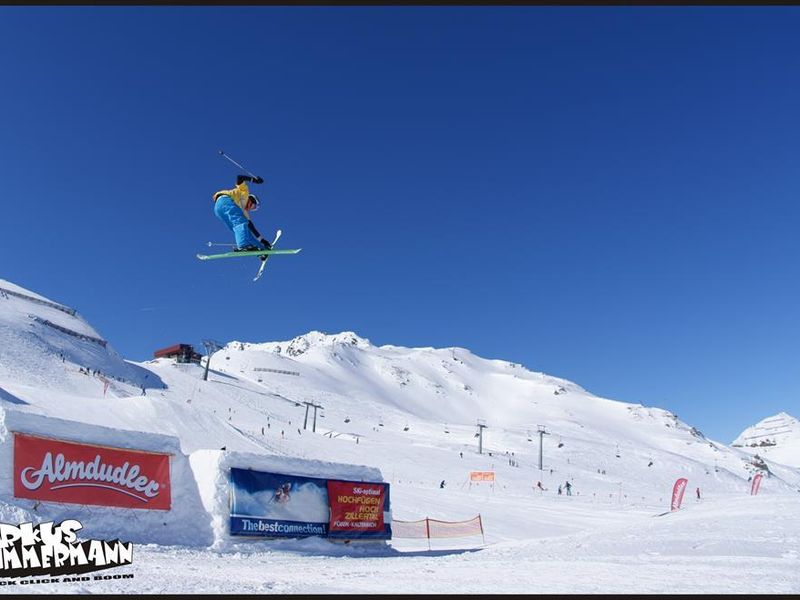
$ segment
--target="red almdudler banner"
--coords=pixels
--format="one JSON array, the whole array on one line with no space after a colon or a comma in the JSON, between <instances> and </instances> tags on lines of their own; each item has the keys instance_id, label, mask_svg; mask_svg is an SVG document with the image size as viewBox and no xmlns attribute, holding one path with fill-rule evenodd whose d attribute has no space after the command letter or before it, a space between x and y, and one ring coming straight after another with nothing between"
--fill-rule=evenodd
<instances>
[{"instance_id":1,"label":"red almdudler banner","mask_svg":"<svg viewBox=\"0 0 800 600\"><path fill-rule=\"evenodd\" d=\"M386 500L386 484L376 483L353 482L329 480L327 484L330 512L329 532L375 533L384 531L384 508Z\"/></svg>"},{"instance_id":2,"label":"red almdudler banner","mask_svg":"<svg viewBox=\"0 0 800 600\"><path fill-rule=\"evenodd\" d=\"M686 478L679 478L675 483L673 489L671 505L671 512L679 509L681 505L684 494L688 481Z\"/></svg>"},{"instance_id":3,"label":"red almdudler banner","mask_svg":"<svg viewBox=\"0 0 800 600\"><path fill-rule=\"evenodd\" d=\"M15 433L14 438L14 497L54 502L114 507L169 510L171 506L170 467L170 456L166 454L99 446Z\"/></svg>"}]
</instances>

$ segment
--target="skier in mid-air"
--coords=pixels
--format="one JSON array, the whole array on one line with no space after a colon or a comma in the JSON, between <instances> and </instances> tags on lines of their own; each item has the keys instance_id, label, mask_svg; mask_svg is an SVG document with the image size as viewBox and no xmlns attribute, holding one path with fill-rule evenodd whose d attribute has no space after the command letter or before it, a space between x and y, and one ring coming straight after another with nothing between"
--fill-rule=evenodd
<instances>
[{"instance_id":1,"label":"skier in mid-air","mask_svg":"<svg viewBox=\"0 0 800 600\"><path fill-rule=\"evenodd\" d=\"M236 187L232 189L220 190L213 195L214 213L234 235L233 251L214 254L196 254L200 261L239 257L258 256L261 262L259 269L252 281L257 281L262 275L270 255L277 254L291 255L300 252L302 248L273 250L283 231L278 229L272 242L264 238L258 231L251 220L249 213L258 209L259 201L255 195L250 193L247 183L260 184L264 182L263 178L255 175L220 150L219 154L248 174L237 176ZM208 246L214 245L211 241Z\"/></svg>"},{"instance_id":2,"label":"skier in mid-air","mask_svg":"<svg viewBox=\"0 0 800 600\"><path fill-rule=\"evenodd\" d=\"M250 193L247 182L258 184L263 183L263 178L246 175L238 175L235 188L216 192L213 197L214 201L214 213L235 236L235 247L234 252L259 250L263 249L272 250L272 244L260 234L250 219L249 213L258 209L260 203L256 195ZM267 256L260 256L261 260L265 260Z\"/></svg>"}]
</instances>

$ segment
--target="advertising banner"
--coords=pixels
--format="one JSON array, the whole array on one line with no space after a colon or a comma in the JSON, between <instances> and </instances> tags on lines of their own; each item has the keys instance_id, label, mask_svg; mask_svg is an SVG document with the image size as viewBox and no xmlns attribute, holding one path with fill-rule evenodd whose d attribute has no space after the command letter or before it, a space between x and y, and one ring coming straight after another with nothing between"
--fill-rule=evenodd
<instances>
[{"instance_id":1,"label":"advertising banner","mask_svg":"<svg viewBox=\"0 0 800 600\"><path fill-rule=\"evenodd\" d=\"M330 508L329 537L356 539L391 539L391 524L384 521L384 511L389 511L389 484L328 480L327 485Z\"/></svg>"},{"instance_id":2,"label":"advertising banner","mask_svg":"<svg viewBox=\"0 0 800 600\"><path fill-rule=\"evenodd\" d=\"M673 489L671 504L671 511L675 511L679 509L681 505L684 494L688 481L686 478L679 478L675 483Z\"/></svg>"},{"instance_id":3,"label":"advertising banner","mask_svg":"<svg viewBox=\"0 0 800 600\"><path fill-rule=\"evenodd\" d=\"M170 456L166 454L85 444L36 436L15 432L13 461L14 479L14 497L53 502L126 508L169 510L171 505L170 470Z\"/></svg>"},{"instance_id":4,"label":"advertising banner","mask_svg":"<svg viewBox=\"0 0 800 600\"><path fill-rule=\"evenodd\" d=\"M328 532L329 515L327 479L268 473L231 467L230 474L231 512L230 519L230 535L274 537L293 537L326 536Z\"/></svg>"},{"instance_id":5,"label":"advertising banner","mask_svg":"<svg viewBox=\"0 0 800 600\"><path fill-rule=\"evenodd\" d=\"M762 474L759 472L753 477L751 487L751 495L757 495L758 493L762 477Z\"/></svg>"}]
</instances>

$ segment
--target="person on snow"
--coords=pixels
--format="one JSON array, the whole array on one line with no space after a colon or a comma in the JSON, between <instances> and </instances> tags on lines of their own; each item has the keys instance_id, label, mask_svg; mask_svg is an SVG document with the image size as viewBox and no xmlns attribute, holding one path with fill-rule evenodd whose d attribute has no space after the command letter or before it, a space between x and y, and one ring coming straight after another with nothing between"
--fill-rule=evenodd
<instances>
[{"instance_id":1,"label":"person on snow","mask_svg":"<svg viewBox=\"0 0 800 600\"><path fill-rule=\"evenodd\" d=\"M272 245L257 230L250 219L249 213L258 209L260 203L256 195L250 193L247 182L258 184L263 183L263 178L246 175L238 175L235 188L227 190L220 190L213 195L214 205L214 213L235 236L235 245L234 252L259 250L263 249L272 250ZM266 256L260 256L261 260L266 260Z\"/></svg>"}]
</instances>

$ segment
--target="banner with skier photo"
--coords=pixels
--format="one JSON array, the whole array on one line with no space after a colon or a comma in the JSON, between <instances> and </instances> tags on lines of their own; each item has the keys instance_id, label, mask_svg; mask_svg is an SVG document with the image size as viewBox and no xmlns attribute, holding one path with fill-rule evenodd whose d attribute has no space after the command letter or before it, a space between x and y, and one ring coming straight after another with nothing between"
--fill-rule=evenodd
<instances>
[{"instance_id":1,"label":"banner with skier photo","mask_svg":"<svg viewBox=\"0 0 800 600\"><path fill-rule=\"evenodd\" d=\"M328 532L329 511L327 487L327 480L323 479L231 468L230 473L230 535L274 537L293 537L326 536Z\"/></svg>"}]
</instances>

